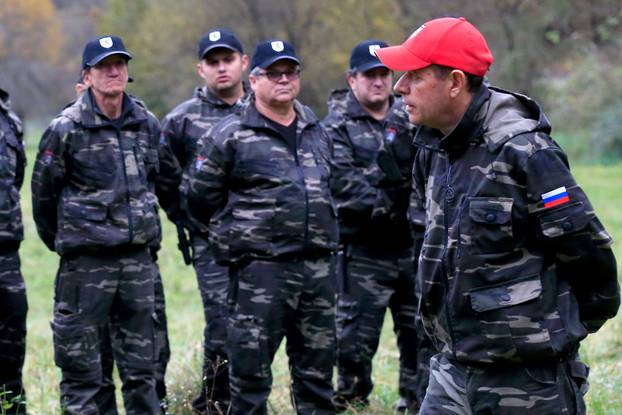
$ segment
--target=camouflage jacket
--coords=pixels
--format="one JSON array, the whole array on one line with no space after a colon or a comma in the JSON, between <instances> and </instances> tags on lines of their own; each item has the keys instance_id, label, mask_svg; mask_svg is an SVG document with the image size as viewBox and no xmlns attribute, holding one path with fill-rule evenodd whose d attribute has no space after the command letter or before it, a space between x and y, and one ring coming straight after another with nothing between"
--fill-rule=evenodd
<instances>
[{"instance_id":1,"label":"camouflage jacket","mask_svg":"<svg viewBox=\"0 0 622 415\"><path fill-rule=\"evenodd\" d=\"M9 96L7 92L0 88L0 251L17 249L23 237L23 229L19 190L23 183L26 160L23 145L22 137L23 133L21 121L11 109Z\"/></svg>"},{"instance_id":2,"label":"camouflage jacket","mask_svg":"<svg viewBox=\"0 0 622 415\"><path fill-rule=\"evenodd\" d=\"M234 105L230 105L214 95L205 87L195 89L194 97L181 103L165 116L161 123L161 145L165 147L161 153L161 171L157 179L156 190L160 204L172 222L183 222L188 225L180 208L179 188L182 178L182 173L186 171L189 164L194 158L200 145L200 138L207 133L213 125L239 108L248 99L248 93ZM244 90L249 91L245 84Z\"/></svg>"},{"instance_id":3,"label":"camouflage jacket","mask_svg":"<svg viewBox=\"0 0 622 415\"><path fill-rule=\"evenodd\" d=\"M345 242L352 242L390 250L411 246L412 240L406 215L411 188L411 172L415 149L412 145L414 126L409 123L401 101L391 98L391 107L384 121L377 121L363 108L352 93L347 90L334 90L328 100L329 114L322 122L333 143L334 151L332 162L333 166L333 174L331 178L331 191L338 209L341 239Z\"/></svg>"},{"instance_id":4,"label":"camouflage jacket","mask_svg":"<svg viewBox=\"0 0 622 415\"><path fill-rule=\"evenodd\" d=\"M523 362L563 357L577 349L579 341L616 314L620 301L615 259L611 249L612 240L601 224L585 194L570 173L566 155L550 137L550 125L537 103L524 96L485 86L474 99L458 126L444 138L439 131L420 128L414 142L420 146L414 168L412 207L418 209L425 205L426 220L414 224L426 230L419 260L417 283L424 326L440 349L467 363Z\"/></svg>"},{"instance_id":5,"label":"camouflage jacket","mask_svg":"<svg viewBox=\"0 0 622 415\"><path fill-rule=\"evenodd\" d=\"M188 178L181 187L186 194L187 209L191 218L203 232L210 230L210 240L215 251L215 257L221 263L234 262L244 258L272 258L291 256L327 254L337 249L338 231L335 210L329 193L330 149L328 138L311 110L296 101L298 149L295 155L281 136L256 109L253 101L238 113L229 116L216 125L204 139L202 149L189 169Z\"/></svg>"},{"instance_id":6,"label":"camouflage jacket","mask_svg":"<svg viewBox=\"0 0 622 415\"><path fill-rule=\"evenodd\" d=\"M158 144L159 134L159 124L157 119L139 103L127 95L124 96L123 111L119 120L113 123L98 109L89 90L72 105L64 109L51 123L42 136L32 178L33 213L40 237L48 247L62 255L70 252L97 251L104 249L126 249L133 246L156 246L159 236L156 200L154 192L154 182L159 166Z\"/></svg>"}]
</instances>

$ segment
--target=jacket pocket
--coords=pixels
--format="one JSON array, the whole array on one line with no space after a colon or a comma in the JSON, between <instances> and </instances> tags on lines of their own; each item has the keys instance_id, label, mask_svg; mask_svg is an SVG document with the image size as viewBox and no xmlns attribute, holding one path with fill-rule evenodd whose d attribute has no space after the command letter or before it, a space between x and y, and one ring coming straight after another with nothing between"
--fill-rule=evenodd
<instances>
[{"instance_id":1,"label":"jacket pocket","mask_svg":"<svg viewBox=\"0 0 622 415\"><path fill-rule=\"evenodd\" d=\"M551 238L555 238L581 231L586 227L590 219L586 213L582 202L578 202L573 204L565 206L559 209L552 210L541 215L539 219L542 233L546 237Z\"/></svg>"},{"instance_id":2,"label":"jacket pocket","mask_svg":"<svg viewBox=\"0 0 622 415\"><path fill-rule=\"evenodd\" d=\"M500 358L512 360L528 359L534 357L541 358L554 355L549 332L546 325L543 307L543 289L541 280L539 275L531 275L520 280L516 280L495 286L475 289L470 292L471 307L479 321L480 328L486 340L488 352L492 358Z\"/></svg>"},{"instance_id":3,"label":"jacket pocket","mask_svg":"<svg viewBox=\"0 0 622 415\"><path fill-rule=\"evenodd\" d=\"M149 147L138 146L138 148L135 147L134 150L139 154L135 154L135 156L139 162L140 175L147 181L151 181L159 171L159 158L157 150Z\"/></svg>"},{"instance_id":4,"label":"jacket pocket","mask_svg":"<svg viewBox=\"0 0 622 415\"><path fill-rule=\"evenodd\" d=\"M461 246L466 247L472 254L493 254L507 252L513 250L512 210L513 198L470 197L468 207L468 214L461 226Z\"/></svg>"},{"instance_id":5,"label":"jacket pocket","mask_svg":"<svg viewBox=\"0 0 622 415\"><path fill-rule=\"evenodd\" d=\"M0 185L0 231L19 232L22 230L22 218L19 203L20 198L19 193L15 188L7 184L5 187L4 183Z\"/></svg>"}]
</instances>

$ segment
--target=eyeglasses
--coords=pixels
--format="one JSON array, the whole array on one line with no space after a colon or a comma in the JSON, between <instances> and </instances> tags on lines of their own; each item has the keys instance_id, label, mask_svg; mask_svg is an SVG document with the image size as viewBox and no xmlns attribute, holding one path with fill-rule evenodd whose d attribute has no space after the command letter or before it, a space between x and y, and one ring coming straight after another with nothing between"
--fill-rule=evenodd
<instances>
[{"instance_id":1,"label":"eyeglasses","mask_svg":"<svg viewBox=\"0 0 622 415\"><path fill-rule=\"evenodd\" d=\"M269 81L273 82L277 82L281 80L283 76L289 81L293 81L299 79L301 70L299 69L293 69L295 70L282 71L284 72L276 71L266 71L257 73L256 76L266 76Z\"/></svg>"}]
</instances>

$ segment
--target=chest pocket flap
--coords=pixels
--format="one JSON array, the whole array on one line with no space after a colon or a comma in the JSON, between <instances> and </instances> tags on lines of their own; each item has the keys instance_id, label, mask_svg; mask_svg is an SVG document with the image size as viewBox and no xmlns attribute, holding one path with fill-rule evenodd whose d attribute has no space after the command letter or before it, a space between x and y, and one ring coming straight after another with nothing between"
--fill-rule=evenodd
<instances>
[{"instance_id":1,"label":"chest pocket flap","mask_svg":"<svg viewBox=\"0 0 622 415\"><path fill-rule=\"evenodd\" d=\"M472 220L479 223L494 225L502 225L511 221L511 210L513 202L513 199L509 198L471 198L469 205L469 215Z\"/></svg>"},{"instance_id":2,"label":"chest pocket flap","mask_svg":"<svg viewBox=\"0 0 622 415\"><path fill-rule=\"evenodd\" d=\"M543 235L550 238L558 237L583 230L589 222L589 217L586 213L582 202L578 202L573 204L565 206L560 209L553 209L549 212L546 212L540 216L540 224Z\"/></svg>"},{"instance_id":3,"label":"chest pocket flap","mask_svg":"<svg viewBox=\"0 0 622 415\"><path fill-rule=\"evenodd\" d=\"M542 287L539 275L536 275L524 280L504 285L474 290L470 293L472 308L478 312L484 312L524 303L540 296L542 292Z\"/></svg>"}]
</instances>

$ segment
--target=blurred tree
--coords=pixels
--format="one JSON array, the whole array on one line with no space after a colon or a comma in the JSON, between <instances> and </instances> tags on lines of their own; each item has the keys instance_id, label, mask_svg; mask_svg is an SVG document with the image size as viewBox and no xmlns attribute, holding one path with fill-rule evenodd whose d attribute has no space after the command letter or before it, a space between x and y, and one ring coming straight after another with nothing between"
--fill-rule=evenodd
<instances>
[{"instance_id":1,"label":"blurred tree","mask_svg":"<svg viewBox=\"0 0 622 415\"><path fill-rule=\"evenodd\" d=\"M53 91L49 81L50 77L60 73L59 65L62 52L63 40L60 23L57 17L56 10L51 0L4 0L0 12L0 86L9 90L12 96L28 96L28 102L14 98L16 110L24 115L36 115L50 110L49 98ZM46 70L41 70L44 65Z\"/></svg>"},{"instance_id":2,"label":"blurred tree","mask_svg":"<svg viewBox=\"0 0 622 415\"><path fill-rule=\"evenodd\" d=\"M331 89L345 86L344 77L352 47L363 39L380 38L391 44L400 43L423 22L440 16L464 16L480 28L486 37L496 59L488 75L493 84L526 93L541 101L556 126L571 130L596 128L597 124L606 123L609 131L614 111L607 111L622 97L622 85L618 68L622 67L622 3L618 0L483 0L476 2L439 0L342 0L338 2L290 0L87 0L3 0L0 12L0 84L9 88L18 110L30 117L53 113L72 96L72 85L78 73L82 48L85 42L96 35L113 33L122 36L134 58L130 64L130 71L135 80L129 91L141 97L158 116L162 116L178 103L191 95L193 88L202 82L195 70L197 41L204 32L215 27L228 27L236 31L250 56L257 41L275 37L284 37L295 45L303 63L301 99L323 117L326 111L325 102ZM610 114L599 118L599 113Z\"/></svg>"}]
</instances>

